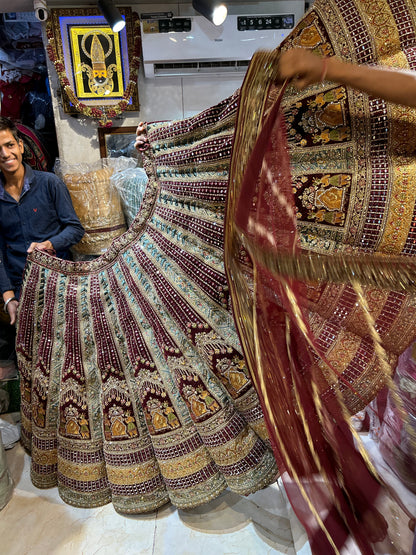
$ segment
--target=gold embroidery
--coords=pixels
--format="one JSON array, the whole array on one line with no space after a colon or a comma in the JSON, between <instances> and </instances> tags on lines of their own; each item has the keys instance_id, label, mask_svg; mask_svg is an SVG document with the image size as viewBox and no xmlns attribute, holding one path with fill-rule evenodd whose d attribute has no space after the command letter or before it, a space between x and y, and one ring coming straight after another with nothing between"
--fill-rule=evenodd
<instances>
[{"instance_id":1,"label":"gold embroidery","mask_svg":"<svg viewBox=\"0 0 416 555\"><path fill-rule=\"evenodd\" d=\"M165 461L159 460L159 466L163 476L169 479L178 479L195 473L202 470L210 461L210 456L204 446L186 457L181 457L176 460Z\"/></svg>"},{"instance_id":2,"label":"gold embroidery","mask_svg":"<svg viewBox=\"0 0 416 555\"><path fill-rule=\"evenodd\" d=\"M108 478L112 484L121 485L125 484L128 485L133 485L142 482L148 481L156 477L160 473L159 466L154 458L150 461L139 465L125 467L108 465L106 467Z\"/></svg>"},{"instance_id":3,"label":"gold embroidery","mask_svg":"<svg viewBox=\"0 0 416 555\"><path fill-rule=\"evenodd\" d=\"M58 456L58 465L59 471L69 479L88 482L89 481L95 481L106 477L105 463L101 462L96 464L85 464L73 463Z\"/></svg>"}]
</instances>

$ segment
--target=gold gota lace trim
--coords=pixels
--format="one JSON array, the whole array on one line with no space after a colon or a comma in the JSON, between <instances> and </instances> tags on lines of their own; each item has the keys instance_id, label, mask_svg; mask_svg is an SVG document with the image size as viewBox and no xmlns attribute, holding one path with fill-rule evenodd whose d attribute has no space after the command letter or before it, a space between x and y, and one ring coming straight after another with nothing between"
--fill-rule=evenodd
<instances>
[{"instance_id":1,"label":"gold gota lace trim","mask_svg":"<svg viewBox=\"0 0 416 555\"><path fill-rule=\"evenodd\" d=\"M96 481L106 477L106 470L103 462L96 463L94 464L82 465L59 458L58 463L59 472L66 477L70 479L82 482Z\"/></svg>"},{"instance_id":2,"label":"gold gota lace trim","mask_svg":"<svg viewBox=\"0 0 416 555\"><path fill-rule=\"evenodd\" d=\"M211 454L217 465L224 466L238 464L242 457L243 452L246 456L254 446L257 440L256 436L250 428L245 428L235 440L228 442L228 444L217 447L211 448Z\"/></svg>"},{"instance_id":3,"label":"gold gota lace trim","mask_svg":"<svg viewBox=\"0 0 416 555\"><path fill-rule=\"evenodd\" d=\"M416 292L416 262L414 258L402 256L391 256L379 254L359 254L354 255L341 253L328 255L318 253L302 251L297 254L281 253L260 248L249 238L243 235L242 239L245 246L254 260L266 268L275 276L284 276L311 282L320 281L338 283L353 282L364 286L368 285L391 290L410 292Z\"/></svg>"},{"instance_id":4,"label":"gold gota lace trim","mask_svg":"<svg viewBox=\"0 0 416 555\"><path fill-rule=\"evenodd\" d=\"M172 480L183 478L201 471L212 461L204 446L192 454L185 457L182 457L174 461L170 460L168 461L163 461L159 460L158 462L162 475L166 478Z\"/></svg>"},{"instance_id":5,"label":"gold gota lace trim","mask_svg":"<svg viewBox=\"0 0 416 555\"><path fill-rule=\"evenodd\" d=\"M140 465L125 467L115 467L107 465L106 468L108 478L110 483L123 486L126 485L136 485L138 481L143 482L150 480L158 476L160 472L157 462L153 460L148 463Z\"/></svg>"},{"instance_id":6,"label":"gold gota lace trim","mask_svg":"<svg viewBox=\"0 0 416 555\"><path fill-rule=\"evenodd\" d=\"M38 448L32 444L31 452L32 460L36 462L37 464L42 466L47 465L52 465L56 463L57 459L57 449L43 450Z\"/></svg>"}]
</instances>

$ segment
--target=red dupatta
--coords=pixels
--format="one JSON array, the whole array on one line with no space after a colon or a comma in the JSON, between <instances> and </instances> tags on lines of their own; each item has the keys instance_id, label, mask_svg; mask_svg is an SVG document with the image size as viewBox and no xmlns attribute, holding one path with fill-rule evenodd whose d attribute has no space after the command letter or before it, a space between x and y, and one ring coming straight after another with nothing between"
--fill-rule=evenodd
<instances>
[{"instance_id":1,"label":"red dupatta","mask_svg":"<svg viewBox=\"0 0 416 555\"><path fill-rule=\"evenodd\" d=\"M306 283L298 278L303 263L299 249L284 120L279 108L284 86L261 127L260 116L267 111L266 98L273 98L276 54L261 52L254 57L242 89L231 164L225 243L225 259L236 323L244 350L264 411L273 448L291 504L307 531L312 550L320 554L338 553L349 537L353 538L363 554L373 554L372 542L381 541L386 534L387 524L375 507L376 499L382 487L363 449L356 447L347 412L336 383L340 377L320 352L308 323L308 318L301 301ZM292 259L292 272L283 271L276 261ZM356 264L351 264L351 277L354 282ZM252 122L253 132L247 131L247 120ZM261 83L266 84L266 90L259 95ZM357 293L361 286L357 281Z\"/></svg>"}]
</instances>

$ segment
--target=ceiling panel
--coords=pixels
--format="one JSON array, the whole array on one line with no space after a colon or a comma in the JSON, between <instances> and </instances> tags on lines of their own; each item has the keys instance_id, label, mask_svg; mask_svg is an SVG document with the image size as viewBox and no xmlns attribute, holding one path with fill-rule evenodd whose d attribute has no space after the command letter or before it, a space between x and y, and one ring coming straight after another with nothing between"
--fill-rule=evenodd
<instances>
[{"instance_id":1,"label":"ceiling panel","mask_svg":"<svg viewBox=\"0 0 416 555\"><path fill-rule=\"evenodd\" d=\"M33 11L33 0L0 0L0 13L10 12L11 11L18 12ZM47 7L75 7L96 6L96 2L93 0L73 0L72 2L69 0L47 0ZM191 0L187 3L186 0L163 0L159 2L151 2L151 0L137 0L133 2L123 2L123 0L115 0L115 5L121 6L130 5L134 7L146 4L174 4L191 3ZM241 0L225 0L225 3L229 5L234 4L242 4L255 5L260 2ZM265 0L267 1L272 2L272 0Z\"/></svg>"}]
</instances>

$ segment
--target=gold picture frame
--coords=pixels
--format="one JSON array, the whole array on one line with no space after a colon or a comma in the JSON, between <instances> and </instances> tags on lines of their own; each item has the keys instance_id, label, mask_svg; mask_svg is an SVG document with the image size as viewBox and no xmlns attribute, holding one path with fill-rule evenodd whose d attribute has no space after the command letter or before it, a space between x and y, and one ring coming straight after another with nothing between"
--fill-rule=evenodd
<instances>
[{"instance_id":1,"label":"gold picture frame","mask_svg":"<svg viewBox=\"0 0 416 555\"><path fill-rule=\"evenodd\" d=\"M60 79L62 90L62 105L65 113L73 114L81 112L96 118L98 110L104 110L112 117L117 117L123 110L139 111L139 101L137 87L137 64L140 48L140 33L136 18L129 7L118 8L126 23L122 31L114 33L99 10L94 8L64 8L52 9L47 25L48 53L56 68Z\"/></svg>"}]
</instances>

